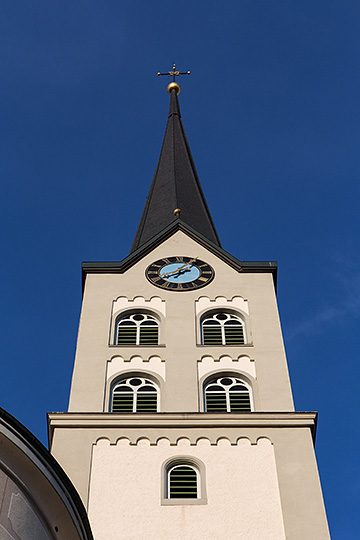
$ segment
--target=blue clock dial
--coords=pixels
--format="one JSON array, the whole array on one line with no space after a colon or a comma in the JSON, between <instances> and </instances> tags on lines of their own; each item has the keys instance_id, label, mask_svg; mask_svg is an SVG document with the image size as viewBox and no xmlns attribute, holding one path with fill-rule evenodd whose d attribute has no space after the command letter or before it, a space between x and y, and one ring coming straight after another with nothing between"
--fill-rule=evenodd
<instances>
[{"instance_id":1,"label":"blue clock dial","mask_svg":"<svg viewBox=\"0 0 360 540\"><path fill-rule=\"evenodd\" d=\"M200 259L182 256L164 258L154 262L146 270L146 278L153 284L162 288L174 291L184 291L191 290L205 286L214 278L214 271L212 267Z\"/></svg>"}]
</instances>

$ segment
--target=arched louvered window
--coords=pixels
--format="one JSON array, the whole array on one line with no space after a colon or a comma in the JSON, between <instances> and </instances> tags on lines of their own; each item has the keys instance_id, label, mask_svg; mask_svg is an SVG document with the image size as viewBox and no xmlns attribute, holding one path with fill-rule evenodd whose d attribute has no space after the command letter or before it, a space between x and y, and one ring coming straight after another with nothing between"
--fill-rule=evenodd
<instances>
[{"instance_id":1,"label":"arched louvered window","mask_svg":"<svg viewBox=\"0 0 360 540\"><path fill-rule=\"evenodd\" d=\"M244 382L239 378L228 376L222 376L213 379L206 384L204 393L205 395L205 412L247 412L252 410L250 390Z\"/></svg>"},{"instance_id":2,"label":"arched louvered window","mask_svg":"<svg viewBox=\"0 0 360 540\"><path fill-rule=\"evenodd\" d=\"M203 318L201 323L202 337L202 345L240 345L245 343L244 323L239 317L233 314L224 312L217 312Z\"/></svg>"},{"instance_id":3,"label":"arched louvered window","mask_svg":"<svg viewBox=\"0 0 360 540\"><path fill-rule=\"evenodd\" d=\"M171 467L168 471L168 498L173 499L196 499L200 496L199 492L198 471L193 466L186 464L178 464Z\"/></svg>"},{"instance_id":4,"label":"arched louvered window","mask_svg":"<svg viewBox=\"0 0 360 540\"><path fill-rule=\"evenodd\" d=\"M151 381L145 378L135 376L119 381L114 387L112 393L111 411L119 413L143 413L158 412L158 398L159 392L157 386Z\"/></svg>"},{"instance_id":5,"label":"arched louvered window","mask_svg":"<svg viewBox=\"0 0 360 540\"><path fill-rule=\"evenodd\" d=\"M134 314L124 316L118 319L116 327L116 345L158 345L159 333L159 325L154 316L143 313L132 313Z\"/></svg>"}]
</instances>

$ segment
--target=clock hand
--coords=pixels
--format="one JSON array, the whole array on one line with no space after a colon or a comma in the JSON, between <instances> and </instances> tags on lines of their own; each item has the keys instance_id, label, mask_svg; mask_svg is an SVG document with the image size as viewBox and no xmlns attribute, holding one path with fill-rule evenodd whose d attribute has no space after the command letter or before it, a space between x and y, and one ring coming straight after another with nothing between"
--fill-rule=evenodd
<instances>
[{"instance_id":1,"label":"clock hand","mask_svg":"<svg viewBox=\"0 0 360 540\"><path fill-rule=\"evenodd\" d=\"M190 263L184 263L183 265L178 268L175 272L176 273L180 271L185 268L188 268L189 264Z\"/></svg>"},{"instance_id":2,"label":"clock hand","mask_svg":"<svg viewBox=\"0 0 360 540\"><path fill-rule=\"evenodd\" d=\"M191 268L184 268L184 269L177 271L173 276L173 277L177 277L176 278L182 275L187 272L190 272L191 270Z\"/></svg>"},{"instance_id":3,"label":"clock hand","mask_svg":"<svg viewBox=\"0 0 360 540\"><path fill-rule=\"evenodd\" d=\"M177 273L181 268L183 268L184 265L180 267L177 270L170 272L162 274L159 275L162 277L167 277L172 276L172 275Z\"/></svg>"},{"instance_id":4,"label":"clock hand","mask_svg":"<svg viewBox=\"0 0 360 540\"><path fill-rule=\"evenodd\" d=\"M178 270L174 272L173 277L178 277L184 273L186 272L190 272L194 262L195 263L197 261L197 257L192 259L187 263L177 269Z\"/></svg>"},{"instance_id":5,"label":"clock hand","mask_svg":"<svg viewBox=\"0 0 360 540\"><path fill-rule=\"evenodd\" d=\"M175 271L162 274L160 274L160 277L165 278L170 277L177 276L177 277L185 272L187 272L191 270L190 266L184 267L185 265Z\"/></svg>"},{"instance_id":6,"label":"clock hand","mask_svg":"<svg viewBox=\"0 0 360 540\"><path fill-rule=\"evenodd\" d=\"M174 271L159 275L164 278L165 277L169 277L176 274L183 269L189 269L190 266L192 261L189 263L185 263Z\"/></svg>"},{"instance_id":7,"label":"clock hand","mask_svg":"<svg viewBox=\"0 0 360 540\"><path fill-rule=\"evenodd\" d=\"M175 272L170 272L162 274L160 272L159 276L160 274L160 277L165 278L171 276L175 273L177 272L177 271Z\"/></svg>"}]
</instances>

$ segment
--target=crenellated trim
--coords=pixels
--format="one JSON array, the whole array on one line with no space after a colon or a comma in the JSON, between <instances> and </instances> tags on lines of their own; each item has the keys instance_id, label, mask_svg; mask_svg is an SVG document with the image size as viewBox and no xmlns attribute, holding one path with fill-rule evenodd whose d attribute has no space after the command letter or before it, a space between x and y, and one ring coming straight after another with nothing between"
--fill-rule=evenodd
<instances>
[{"instance_id":1,"label":"crenellated trim","mask_svg":"<svg viewBox=\"0 0 360 540\"><path fill-rule=\"evenodd\" d=\"M253 380L257 380L256 371L256 367L255 360L246 354L239 355L234 358L228 354L224 354L218 357L218 358L208 354L201 356L197 363L198 369L198 381L202 380L206 376L219 371L224 371L228 370L240 373L244 373L251 377Z\"/></svg>"},{"instance_id":2,"label":"crenellated trim","mask_svg":"<svg viewBox=\"0 0 360 540\"><path fill-rule=\"evenodd\" d=\"M240 311L249 315L249 309L248 300L238 295L234 296L230 299L220 295L211 300L208 296L203 296L199 297L199 299L195 301L196 311L196 315L200 315L203 311L208 310L223 308L227 309L232 308Z\"/></svg>"},{"instance_id":3,"label":"crenellated trim","mask_svg":"<svg viewBox=\"0 0 360 540\"><path fill-rule=\"evenodd\" d=\"M159 372L159 374L165 379L165 359L156 354L151 354L148 356L143 356L139 354L132 354L131 352L127 355L125 354L112 356L107 362L107 379L115 373L130 369L137 368L142 369L144 363L147 364L147 367Z\"/></svg>"},{"instance_id":4,"label":"crenellated trim","mask_svg":"<svg viewBox=\"0 0 360 540\"><path fill-rule=\"evenodd\" d=\"M175 441L167 437L161 437L155 440L149 438L144 436L140 436L133 440L126 437L120 437L115 440L111 440L110 438L101 436L94 441L93 445L114 446L148 446L177 447L183 450L190 447L219 446L237 446L241 447L248 446L260 445L264 446L273 445L273 442L267 437L258 437L255 439L251 439L247 437L239 437L234 439L224 436L217 437L216 439L212 439L205 437L198 437L195 441L187 437L178 437Z\"/></svg>"},{"instance_id":5,"label":"crenellated trim","mask_svg":"<svg viewBox=\"0 0 360 540\"><path fill-rule=\"evenodd\" d=\"M165 300L163 300L158 296L151 296L148 300L141 296L136 296L132 299L125 296L118 296L113 302L113 308L112 313L113 315L124 310L138 308L153 309L161 313L165 318L165 311L166 305Z\"/></svg>"}]
</instances>

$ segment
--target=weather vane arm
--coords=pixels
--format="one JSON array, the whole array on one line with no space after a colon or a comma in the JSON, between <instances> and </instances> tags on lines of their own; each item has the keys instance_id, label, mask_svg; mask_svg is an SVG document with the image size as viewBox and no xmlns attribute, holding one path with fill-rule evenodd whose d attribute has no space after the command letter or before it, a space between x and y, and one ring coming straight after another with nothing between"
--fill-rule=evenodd
<instances>
[{"instance_id":1,"label":"weather vane arm","mask_svg":"<svg viewBox=\"0 0 360 540\"><path fill-rule=\"evenodd\" d=\"M186 75L190 75L191 73L190 71L182 72L181 73L178 69L177 71L176 68L175 64L173 64L173 69L170 71L164 73L158 72L157 75L160 76L168 76L173 77L173 81L175 82L175 77L177 76Z\"/></svg>"}]
</instances>

